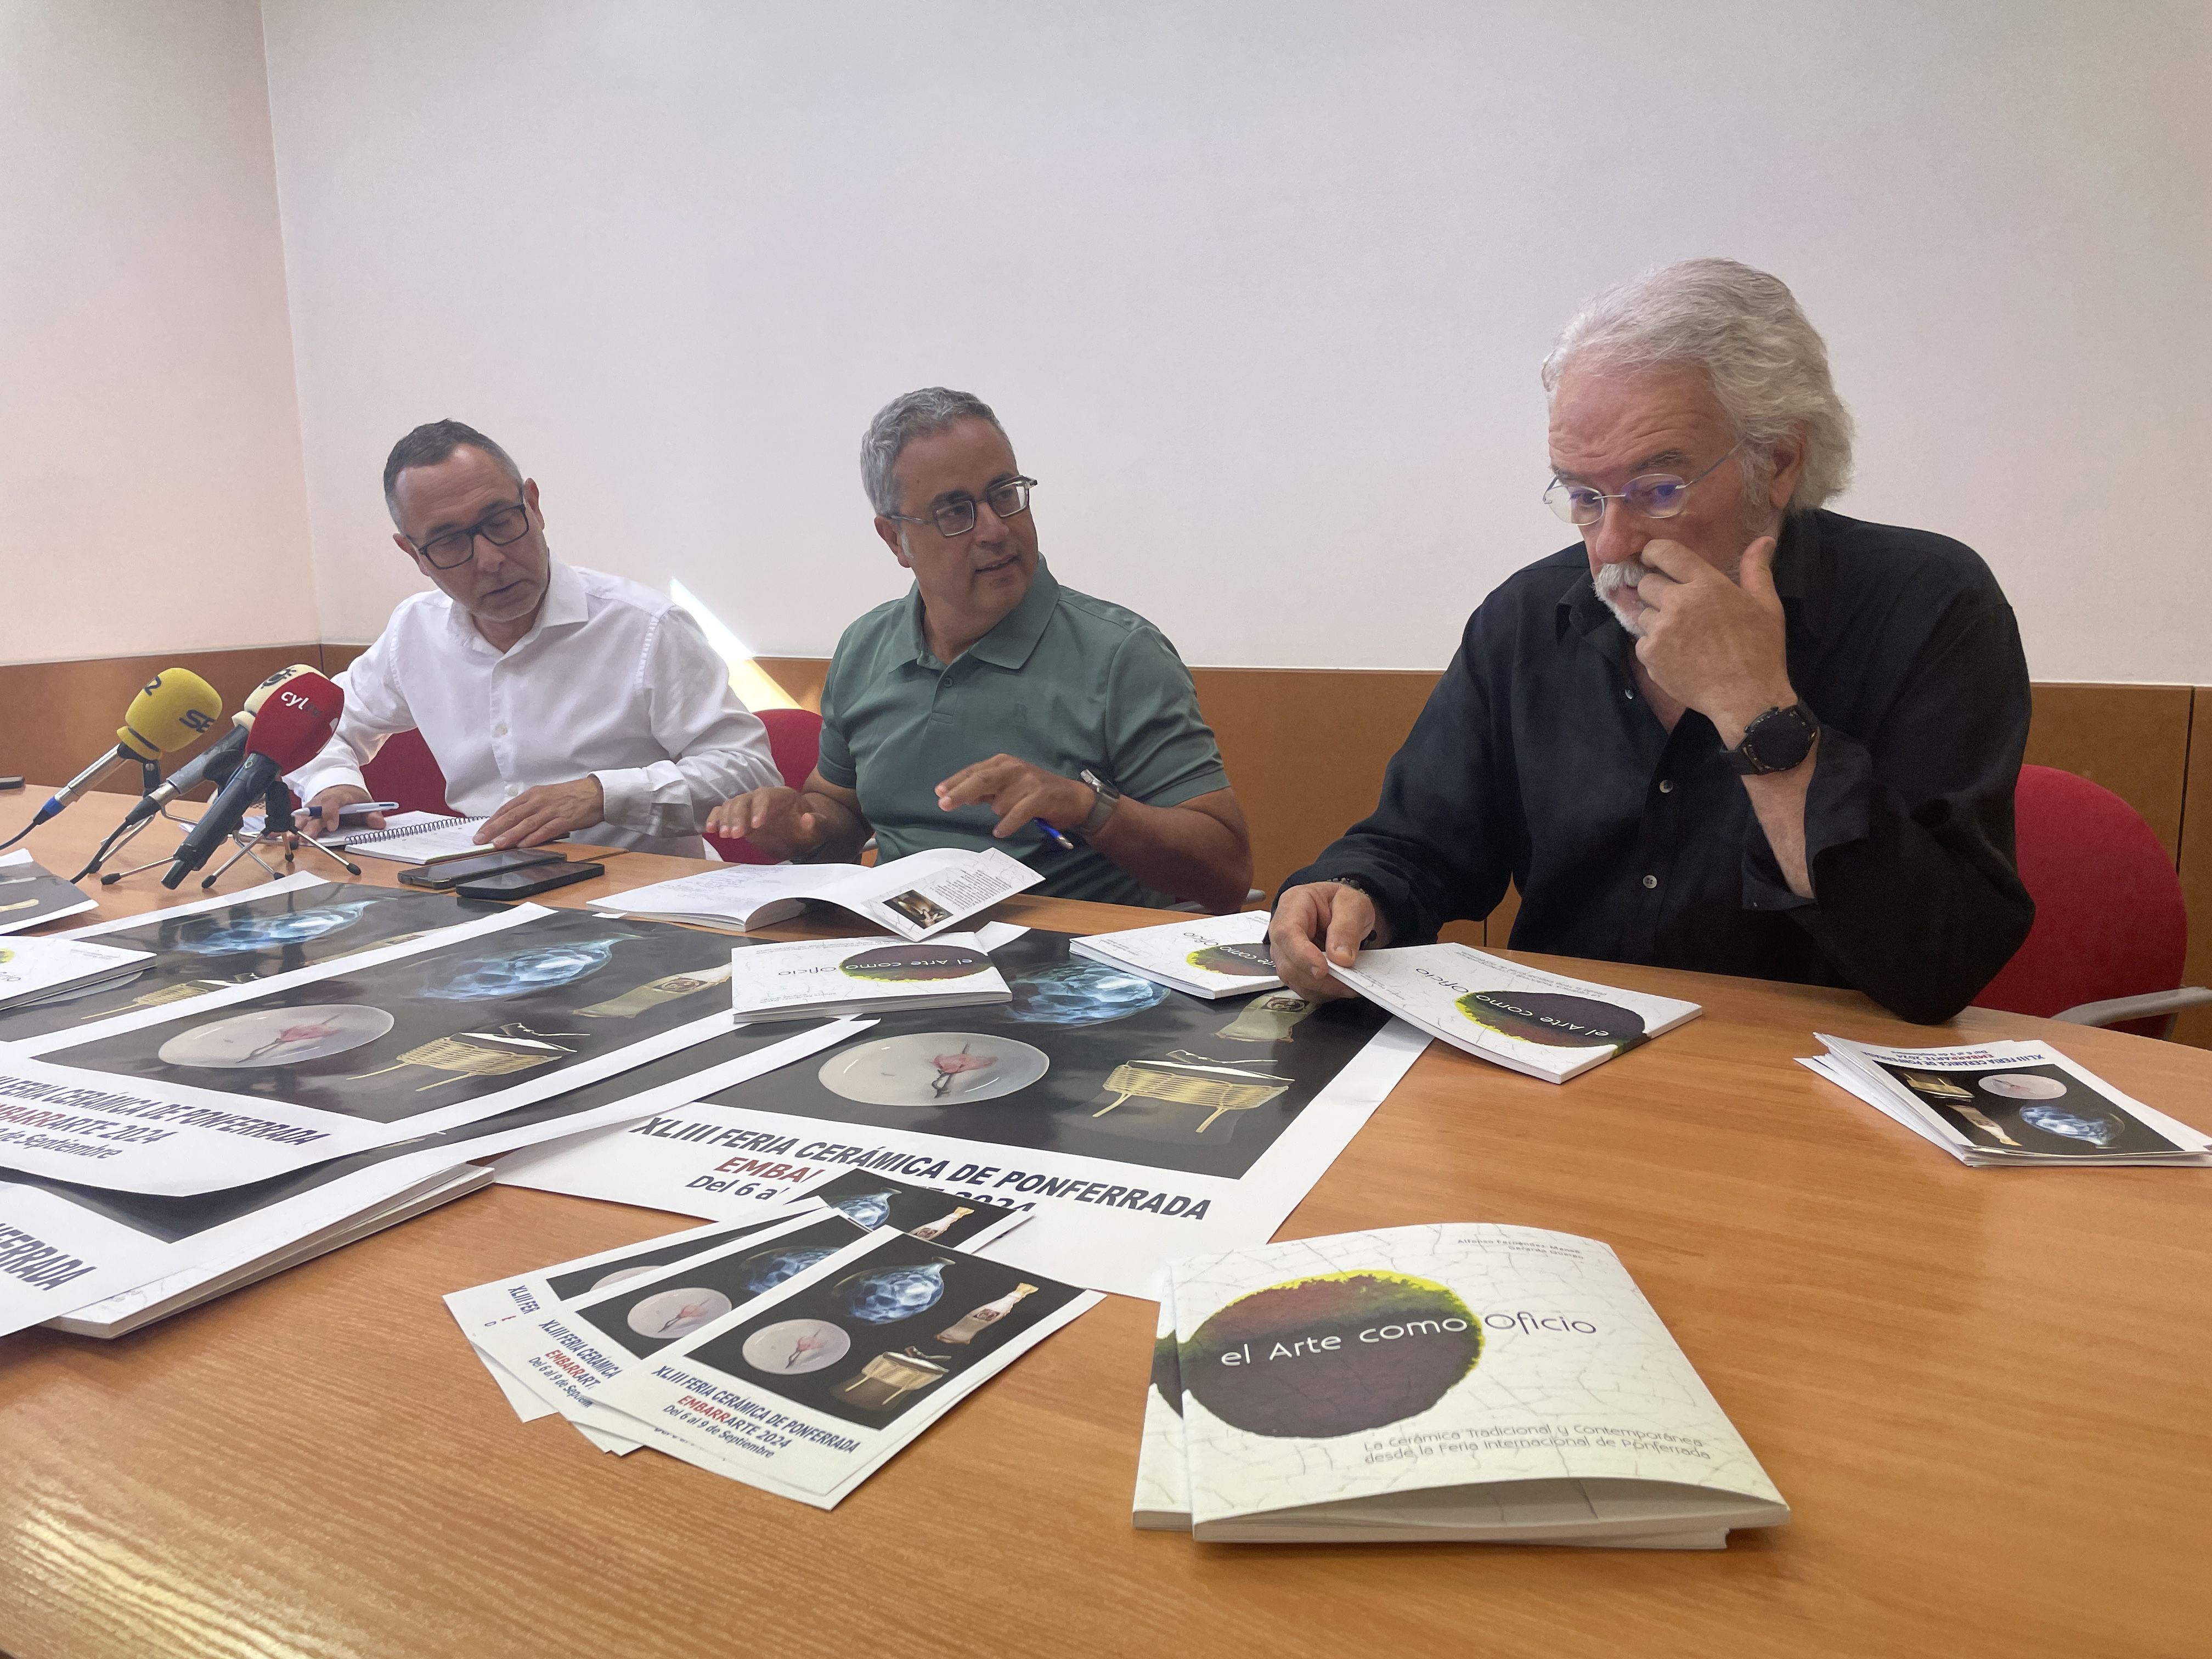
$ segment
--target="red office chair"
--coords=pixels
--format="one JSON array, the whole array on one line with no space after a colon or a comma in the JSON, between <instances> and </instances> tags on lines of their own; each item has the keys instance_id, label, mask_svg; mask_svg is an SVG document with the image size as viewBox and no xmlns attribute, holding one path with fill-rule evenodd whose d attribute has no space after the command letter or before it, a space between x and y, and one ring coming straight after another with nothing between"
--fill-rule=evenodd
<instances>
[{"instance_id":1,"label":"red office chair","mask_svg":"<svg viewBox=\"0 0 2212 1659\"><path fill-rule=\"evenodd\" d=\"M2212 989L2179 987L2186 953L2187 920L2182 890L2173 866L2146 822L2120 798L2087 779L2056 769L2023 765L2015 795L2018 869L2038 908L2032 931L2013 958L1975 1000L1984 1007L2162 1037L2179 1009L2212 1001Z\"/></svg>"},{"instance_id":2,"label":"red office chair","mask_svg":"<svg viewBox=\"0 0 2212 1659\"><path fill-rule=\"evenodd\" d=\"M802 788L817 763L823 721L820 715L806 709L769 709L757 711L769 735L774 761L787 787ZM710 833L705 838L709 847L726 862L764 865L780 862L741 837L729 837Z\"/></svg>"},{"instance_id":3,"label":"red office chair","mask_svg":"<svg viewBox=\"0 0 2212 1659\"><path fill-rule=\"evenodd\" d=\"M364 783L373 799L394 800L400 811L453 814L454 811L445 800L447 781L438 763L418 731L410 729L392 734L362 770Z\"/></svg>"}]
</instances>

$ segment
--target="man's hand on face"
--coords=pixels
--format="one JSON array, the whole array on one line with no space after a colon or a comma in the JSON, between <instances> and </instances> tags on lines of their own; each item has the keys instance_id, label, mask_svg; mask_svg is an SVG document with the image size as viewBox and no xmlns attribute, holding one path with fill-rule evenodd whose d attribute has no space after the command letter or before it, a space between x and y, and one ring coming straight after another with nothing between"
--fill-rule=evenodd
<instances>
[{"instance_id":1,"label":"man's hand on face","mask_svg":"<svg viewBox=\"0 0 2212 1659\"><path fill-rule=\"evenodd\" d=\"M502 849L536 846L575 830L594 826L604 821L604 790L596 777L588 776L574 781L532 787L507 802L477 830L474 841Z\"/></svg>"},{"instance_id":2,"label":"man's hand on face","mask_svg":"<svg viewBox=\"0 0 2212 1659\"><path fill-rule=\"evenodd\" d=\"M753 791L723 802L711 813L707 828L714 834L748 840L761 851L778 860L799 860L819 849L826 832L822 815L810 805L810 798L799 791L781 786Z\"/></svg>"},{"instance_id":3,"label":"man's hand on face","mask_svg":"<svg viewBox=\"0 0 2212 1659\"><path fill-rule=\"evenodd\" d=\"M366 789L353 786L334 786L318 793L297 819L297 828L304 833L319 837L330 835L339 830L343 807L374 799ZM371 813L360 821L371 830L386 827L382 813Z\"/></svg>"},{"instance_id":4,"label":"man's hand on face","mask_svg":"<svg viewBox=\"0 0 2212 1659\"><path fill-rule=\"evenodd\" d=\"M961 770L935 787L940 811L948 811L980 802L1000 814L994 837L1006 838L1038 817L1064 831L1085 821L1097 804L1097 794L1087 785L1002 752Z\"/></svg>"},{"instance_id":5,"label":"man's hand on face","mask_svg":"<svg viewBox=\"0 0 2212 1659\"><path fill-rule=\"evenodd\" d=\"M1777 539L1761 536L1746 548L1736 581L1682 544L1654 539L1637 556L1662 579L1638 582L1636 595L1646 608L1639 619L1644 633L1635 647L1638 660L1661 690L1711 719L1728 748L1741 743L1746 726L1771 708L1785 707L1796 700L1788 678L1784 615L1771 573Z\"/></svg>"},{"instance_id":6,"label":"man's hand on face","mask_svg":"<svg viewBox=\"0 0 2212 1659\"><path fill-rule=\"evenodd\" d=\"M1341 999L1354 994L1329 972L1331 963L1351 966L1363 945L1377 929L1377 917L1371 897L1363 891L1336 882L1321 882L1293 888L1283 895L1270 921L1267 943L1275 968L1291 988L1310 1000Z\"/></svg>"}]
</instances>

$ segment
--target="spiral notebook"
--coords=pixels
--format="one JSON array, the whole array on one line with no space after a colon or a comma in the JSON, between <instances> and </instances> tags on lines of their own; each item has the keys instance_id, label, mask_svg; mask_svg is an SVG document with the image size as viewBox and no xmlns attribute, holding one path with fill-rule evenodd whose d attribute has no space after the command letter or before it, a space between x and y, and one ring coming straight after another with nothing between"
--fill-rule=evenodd
<instances>
[{"instance_id":1,"label":"spiral notebook","mask_svg":"<svg viewBox=\"0 0 2212 1659\"><path fill-rule=\"evenodd\" d=\"M382 830L349 830L325 840L325 844L362 855L411 865L427 863L490 850L473 839L486 817L453 816L425 812L408 812L392 815Z\"/></svg>"}]
</instances>

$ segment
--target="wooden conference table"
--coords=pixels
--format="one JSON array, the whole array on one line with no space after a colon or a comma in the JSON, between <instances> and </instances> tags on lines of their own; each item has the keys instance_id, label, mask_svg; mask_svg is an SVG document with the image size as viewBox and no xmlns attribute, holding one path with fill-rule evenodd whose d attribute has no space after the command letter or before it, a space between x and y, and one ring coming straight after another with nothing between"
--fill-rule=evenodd
<instances>
[{"instance_id":1,"label":"wooden conference table","mask_svg":"<svg viewBox=\"0 0 2212 1659\"><path fill-rule=\"evenodd\" d=\"M641 1451L621 1461L592 1449L559 1418L518 1424L445 1312L443 1292L690 1224L660 1212L498 1187L128 1338L107 1343L38 1331L0 1340L0 1649L21 1659L121 1656L702 1655L1687 1655L2203 1656L2212 1640L2212 1176L2187 1170L1972 1171L1796 1066L1816 1028L1883 1042L2045 1036L2129 1091L2212 1130L2212 1054L2022 1018L1971 1012L1944 1032L1903 1025L1855 994L1605 964L1593 976L1702 1002L1703 1018L1563 1088L1528 1080L1434 1045L1285 1226L1285 1237L1445 1219L1562 1229L1613 1244L1794 1508L1794 1523L1692 1554L1456 1546L1206 1547L1127 1524L1155 1310L1115 1297L991 1382L830 1514ZM28 844L64 874L125 803L89 799ZM1129 925L1147 914L1065 902L1012 900L998 915L1074 932ZM551 902L573 902L683 872L681 861L632 854ZM109 915L174 903L149 873L101 895Z\"/></svg>"}]
</instances>

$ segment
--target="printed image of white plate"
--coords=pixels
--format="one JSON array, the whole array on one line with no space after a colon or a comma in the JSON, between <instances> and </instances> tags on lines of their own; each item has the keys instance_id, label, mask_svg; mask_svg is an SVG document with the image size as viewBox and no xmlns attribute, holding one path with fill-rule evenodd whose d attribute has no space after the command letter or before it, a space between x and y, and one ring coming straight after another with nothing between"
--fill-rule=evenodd
<instances>
[{"instance_id":1,"label":"printed image of white plate","mask_svg":"<svg viewBox=\"0 0 2212 1659\"><path fill-rule=\"evenodd\" d=\"M850 1337L842 1327L824 1320L799 1318L774 1323L752 1333L739 1350L744 1362L752 1369L771 1376L801 1375L826 1368L842 1360L850 1349Z\"/></svg>"},{"instance_id":2,"label":"printed image of white plate","mask_svg":"<svg viewBox=\"0 0 2212 1659\"><path fill-rule=\"evenodd\" d=\"M260 1010L191 1028L167 1040L157 1051L158 1059L169 1065L219 1069L260 1068L296 1064L339 1054L373 1042L392 1030L395 1016L381 1008L356 1005L310 1005L294 1008Z\"/></svg>"},{"instance_id":3,"label":"printed image of white plate","mask_svg":"<svg viewBox=\"0 0 2212 1659\"><path fill-rule=\"evenodd\" d=\"M653 1340L671 1340L689 1334L729 1311L732 1304L727 1297L711 1288L683 1286L643 1298L629 1310L626 1321L631 1329L641 1335Z\"/></svg>"},{"instance_id":4,"label":"printed image of white plate","mask_svg":"<svg viewBox=\"0 0 2212 1659\"><path fill-rule=\"evenodd\" d=\"M595 1292L652 1273L656 1270L652 1265L620 1267L605 1274L593 1282L589 1288L589 1292Z\"/></svg>"},{"instance_id":5,"label":"printed image of white plate","mask_svg":"<svg viewBox=\"0 0 2212 1659\"><path fill-rule=\"evenodd\" d=\"M2001 1098L2017 1100L2040 1101L2061 1098L2068 1093L2067 1086L2057 1079L2039 1075L2008 1073L1987 1076L1978 1079L1978 1086L1985 1092Z\"/></svg>"},{"instance_id":6,"label":"printed image of white plate","mask_svg":"<svg viewBox=\"0 0 2212 1659\"><path fill-rule=\"evenodd\" d=\"M864 1042L834 1054L819 1068L819 1081L833 1093L860 1103L923 1107L963 1103L1008 1096L1039 1080L1049 1070L1050 1060L1041 1049L1001 1035L951 1031L912 1033Z\"/></svg>"}]
</instances>

